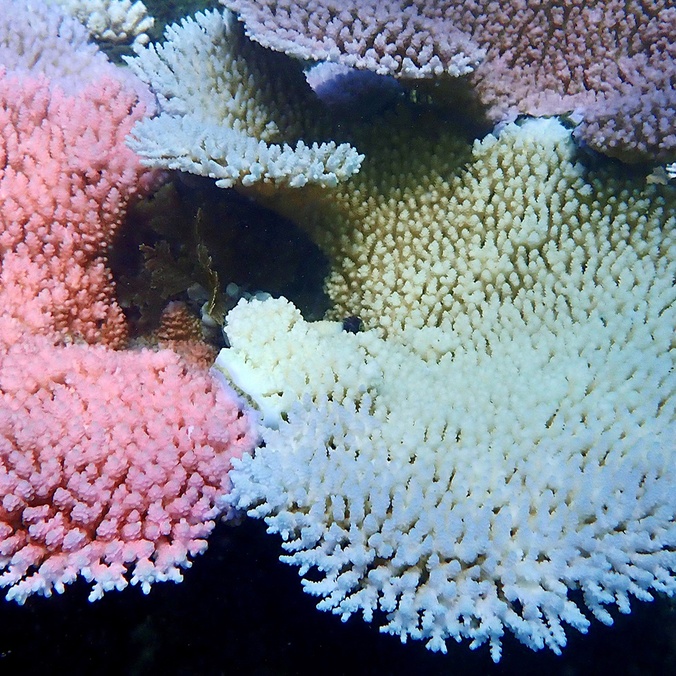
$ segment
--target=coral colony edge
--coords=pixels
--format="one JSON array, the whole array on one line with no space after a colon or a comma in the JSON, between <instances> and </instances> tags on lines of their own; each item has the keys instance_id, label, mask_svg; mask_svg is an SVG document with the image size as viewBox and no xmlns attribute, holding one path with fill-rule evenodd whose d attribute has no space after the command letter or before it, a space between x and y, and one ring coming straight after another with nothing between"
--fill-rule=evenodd
<instances>
[{"instance_id":1,"label":"coral colony edge","mask_svg":"<svg viewBox=\"0 0 676 676\"><path fill-rule=\"evenodd\" d=\"M676 9L669 0L494 2L487 0L222 0L203 11L182 15L158 38L152 4L125 0L0 0L0 587L18 604L86 583L91 602L134 584L147 594L196 565L219 521L263 520L319 609L372 624L385 633L445 654L456 641L500 661L516 643L561 654L575 634L598 631L638 605L676 592L676 40ZM248 235L266 218L284 235L274 242ZM321 284L297 294L299 277L315 278L319 260L326 270ZM292 250L300 239L316 253L311 258Z\"/></svg>"}]
</instances>

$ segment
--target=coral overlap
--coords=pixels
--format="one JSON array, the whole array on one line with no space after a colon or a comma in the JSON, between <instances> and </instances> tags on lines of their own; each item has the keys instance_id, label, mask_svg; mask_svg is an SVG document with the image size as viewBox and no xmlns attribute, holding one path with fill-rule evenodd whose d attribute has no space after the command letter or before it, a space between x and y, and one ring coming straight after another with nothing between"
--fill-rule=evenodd
<instances>
[{"instance_id":1,"label":"coral overlap","mask_svg":"<svg viewBox=\"0 0 676 676\"><path fill-rule=\"evenodd\" d=\"M676 10L668 0L639 1L604 0L590 4L578 0L512 1L500 3L489 0L416 0L407 3L322 0L285 1L275 0L221 0L222 4L238 12L251 37L265 46L305 59L331 61L384 74L443 82L443 76L467 75L485 114L494 122L514 119L517 114L553 115L573 112L583 118L581 133L597 150L630 162L664 163L676 160L674 77Z\"/></svg>"},{"instance_id":2,"label":"coral overlap","mask_svg":"<svg viewBox=\"0 0 676 676\"><path fill-rule=\"evenodd\" d=\"M321 598L318 606L346 617L360 611L368 622L385 616L383 630L445 651L448 638L489 645L496 661L507 631L532 648L562 651L568 626L586 632L591 615L610 624L613 607L628 613L631 599L676 592L675 470L676 394L673 341L676 318L676 205L673 186L640 168L631 174L582 148L585 143L629 162L664 162L673 152L673 108L671 100L673 9L665 3L508 3L419 3L383 3L384 9L449 19L485 50L485 57L465 79L499 128L473 141L435 90L449 84L449 72L419 63L418 75L430 76L419 97L392 95L377 112L349 117L313 105L296 78L292 101L274 88L272 73L299 74L292 64L259 50L234 29L233 15L208 13L168 31L165 46L145 53L132 65L156 90L165 121L137 126L131 142L149 164L213 176L224 187L234 187L298 223L330 258L327 286L334 320L358 315L367 330L351 335L340 322L309 323L284 299L240 303L225 320L229 344L216 363L262 411L265 446L234 464L232 501L283 536L286 561L300 566L306 589ZM357 2L253 3L224 2L238 11L252 40L309 59L326 59L385 72L369 48L374 28L360 21ZM326 181L324 156L317 155L314 175L298 158L275 165L269 142L326 129L365 155ZM180 65L191 60L210 65L197 84ZM510 120L520 114L572 113L571 119ZM431 63L438 45L420 30ZM396 34L375 46L397 53ZM402 82L407 66L394 58L393 74ZM190 102L203 101L206 115L194 114ZM380 9L368 3L367 19ZM402 31L406 51L411 32Z\"/></svg>"},{"instance_id":3,"label":"coral overlap","mask_svg":"<svg viewBox=\"0 0 676 676\"><path fill-rule=\"evenodd\" d=\"M502 637L509 631L532 649L547 647L558 653L566 643L565 624L586 632L590 622L584 610L611 624L610 605L628 613L632 596L647 601L655 591L676 592L675 472L676 386L672 338L676 323L676 205L672 188L625 178L613 169L589 170L576 162L570 131L552 119L510 126L459 154L454 176L443 144L427 156L425 144L390 134L388 144L417 149L417 161L403 162L419 180L410 182L382 159L340 188L335 212L326 207L325 215L353 213L351 220L313 221L333 247L348 294L337 297L338 315L355 306L370 328L353 336L338 322L307 323L286 300L242 303L228 315L226 328L231 347L222 351L216 363L257 404L267 426L264 447L235 465L233 500L284 538L285 560L300 567L306 591L322 598L318 606L346 617L360 611L368 622L385 611L384 632L426 640L429 649L446 651L446 639L470 639L472 648L489 642L494 660L500 659ZM580 589L582 604L570 593Z\"/></svg>"},{"instance_id":4,"label":"coral overlap","mask_svg":"<svg viewBox=\"0 0 676 676\"><path fill-rule=\"evenodd\" d=\"M262 183L272 186L300 187L306 185L332 186L358 171L362 157L350 144L321 141L323 131L319 121L324 111L310 89L298 64L280 55L266 51L246 38L241 27L229 11L200 13L166 29L166 43L140 50L137 57L128 60L129 65L141 79L151 85L158 98L160 115L139 122L133 129L129 145L142 156L147 166L176 169L213 178L221 188Z\"/></svg>"},{"instance_id":5,"label":"coral overlap","mask_svg":"<svg viewBox=\"0 0 676 676\"><path fill-rule=\"evenodd\" d=\"M178 580L193 556L203 551L230 484L227 475L231 459L250 449L256 441L250 419L236 395L203 367L189 364L171 350L116 350L125 346L127 331L106 258L131 201L148 190L158 176L141 166L137 157L123 142L132 125L147 114L150 97L141 82L104 64L88 46L84 47L86 66L76 86L68 73L68 52L77 62L82 36L67 18L42 8L36 11L38 34L33 33L28 14L19 12L12 38L28 46L37 66L31 73L29 59L19 58L12 72L0 67L0 415L0 586L8 588L7 597L22 602L32 593L49 595L81 576L92 583L91 600L108 590L138 583L147 592L154 581ZM38 44L44 31L43 49L58 54L41 54ZM66 72L54 72L63 57Z\"/></svg>"}]
</instances>

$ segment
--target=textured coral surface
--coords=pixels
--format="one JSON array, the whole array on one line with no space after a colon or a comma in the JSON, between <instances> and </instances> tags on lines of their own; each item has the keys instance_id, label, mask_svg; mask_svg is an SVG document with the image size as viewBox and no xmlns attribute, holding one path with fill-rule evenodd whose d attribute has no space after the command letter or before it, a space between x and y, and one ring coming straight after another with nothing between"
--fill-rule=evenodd
<instances>
[{"instance_id":1,"label":"textured coral surface","mask_svg":"<svg viewBox=\"0 0 676 676\"><path fill-rule=\"evenodd\" d=\"M25 73L26 63L18 63L16 72L0 69L0 473L0 586L9 588L7 596L22 603L32 593L51 595L80 576L94 584L89 598L96 599L105 591L138 582L146 592L153 581L181 580L180 569L190 565L190 557L202 552L230 485L227 475L231 458L251 449L255 441L250 420L233 392L201 366L190 365L170 350L116 351L126 346L126 319L117 303L107 257L131 200L151 187L155 173L143 168L123 140L133 124L148 112L143 85L124 74L111 78L112 67L93 67L81 75L90 82L74 88L62 77L48 78L42 65L33 76ZM43 9L38 27L50 36L43 46L47 51L56 43L58 55L80 49L79 32L59 31L68 21ZM28 44L35 36L29 23L16 23ZM98 62L86 45L87 59Z\"/></svg>"},{"instance_id":2,"label":"textured coral surface","mask_svg":"<svg viewBox=\"0 0 676 676\"><path fill-rule=\"evenodd\" d=\"M340 266L358 309L372 329L352 335L339 323L308 323L284 300L242 303L227 316L230 349L223 350L216 363L258 406L268 427L264 447L233 470L234 500L284 538L285 560L300 566L307 591L322 598L318 606L346 617L359 610L368 622L384 613L383 631L424 640L432 650L446 650L445 639L469 639L472 647L489 642L494 660L500 659L502 637L508 631L534 650L546 646L558 653L567 642L565 624L587 632L587 610L602 622L613 622L607 605L628 613L631 597L650 599L654 591L675 592L673 435L676 431L676 386L673 357L676 204L672 189L589 171L575 162L570 131L551 119L510 126L474 145L469 169L443 182L442 162L415 184L393 171L394 184L360 210L362 227L317 228L337 234L333 241L350 253ZM339 206L370 195L370 189L346 184ZM408 162L412 175L421 165Z\"/></svg>"}]
</instances>

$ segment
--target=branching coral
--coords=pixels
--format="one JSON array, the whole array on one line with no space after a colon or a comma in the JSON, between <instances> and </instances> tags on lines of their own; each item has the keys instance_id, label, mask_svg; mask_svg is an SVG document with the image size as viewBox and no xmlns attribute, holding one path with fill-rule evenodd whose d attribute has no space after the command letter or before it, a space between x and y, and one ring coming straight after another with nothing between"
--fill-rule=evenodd
<instances>
[{"instance_id":1,"label":"branching coral","mask_svg":"<svg viewBox=\"0 0 676 676\"><path fill-rule=\"evenodd\" d=\"M160 116L140 122L134 129L130 144L150 166L177 169L214 178L221 187L260 182L297 187L309 184L332 186L357 171L362 158L351 145L317 141L320 134L316 119L320 109L299 67L282 56L267 52L244 37L242 29L232 13L205 12L167 29L165 44L158 46L151 45L128 63L141 79L151 84L159 99Z\"/></svg>"},{"instance_id":2,"label":"branching coral","mask_svg":"<svg viewBox=\"0 0 676 676\"><path fill-rule=\"evenodd\" d=\"M31 594L51 595L81 577L92 583L91 600L132 582L147 592L154 581L181 580L181 569L190 566L190 557L202 552L230 485L227 474L232 456L251 450L257 438L237 396L203 367L192 365L170 350L126 350L126 320L118 304L106 258L131 201L153 184L154 172L143 169L123 140L134 122L148 113L142 84L115 69L83 42L80 28L55 10L39 9L32 25L30 11L17 11L11 40L27 49L17 54L12 73L0 68L0 582L8 597L21 603ZM73 63L84 65L78 83L70 76Z\"/></svg>"},{"instance_id":3,"label":"branching coral","mask_svg":"<svg viewBox=\"0 0 676 676\"><path fill-rule=\"evenodd\" d=\"M351 239L345 227L336 238L346 252L369 251L368 255L341 263L341 279L357 278L350 296L374 328L352 335L331 321L309 324L284 300L242 303L226 318L231 348L223 351L216 362L262 410L268 426L263 450L237 464L233 474L235 503L282 535L287 561L300 567L307 591L322 598L318 606L346 617L359 611L369 621L382 609L386 615L383 631L424 640L432 650L445 650L446 638L470 639L472 647L489 642L494 660L500 659L502 636L509 631L532 649L547 647L558 653L566 643L565 624L586 632L585 607L602 622L611 623L610 604L628 613L631 597L650 599L654 591L676 592L674 435L676 431L676 376L673 359L673 333L676 322L676 198L671 188L592 171L575 162L571 132L552 119L508 127L474 145L470 165L445 179L421 180L419 194L402 182L399 214L390 196L361 209L368 215L379 202L388 216L364 217ZM370 239L371 223L387 228ZM369 192L352 184L350 194L363 196ZM581 603L570 593L581 590Z\"/></svg>"},{"instance_id":4,"label":"branching coral","mask_svg":"<svg viewBox=\"0 0 676 676\"><path fill-rule=\"evenodd\" d=\"M455 26L452 19L431 2L404 2L400 0L326 0L306 2L278 1L220 0L231 10L235 11L246 26L248 36L263 46L307 60L332 61L351 67L370 70L378 74L413 80L445 75L456 77L470 73L482 60L485 52L465 33Z\"/></svg>"},{"instance_id":5,"label":"branching coral","mask_svg":"<svg viewBox=\"0 0 676 676\"><path fill-rule=\"evenodd\" d=\"M654 592L676 592L676 476L673 463L676 404L673 338L676 321L676 198L672 189L637 171L628 177L609 164L586 165L569 129L553 118L510 124L474 143L455 128L439 105L405 102L364 122L343 119L339 134L366 155L362 164L351 144L340 157L338 173L320 152L311 177L298 157L282 167L268 161L286 154L271 147L331 130L331 116L312 102L293 68L284 71L285 91L277 91L268 74L285 62L246 41L229 13L203 15L169 31L164 47L149 51L132 66L156 88L165 120L140 125L132 142L150 164L205 174L258 199L299 223L327 254L333 267L327 283L334 318L359 315L367 330L347 333L340 322L307 323L284 299L240 303L227 317L228 347L216 361L260 409L268 427L263 447L235 467L233 501L283 536L287 561L300 566L307 591L321 597L319 606L346 617L359 611L369 621L385 613L384 630L443 651L449 638L489 644L497 661L506 631L533 649L547 647L558 653L566 643L566 624L586 632L589 613L610 624L609 606L628 613L632 597L649 600ZM444 11L486 50L486 58L469 77L496 120L525 113L588 109L618 82L618 64L624 56L637 66L670 49L666 37L674 14L659 0L641 13L638 4L607 1L591 9L569 0L563 3L516 3L509 18L495 2L439 3L429 12ZM353 12L318 15L347 25L341 44L352 47L362 28ZM658 123L658 141L670 138L668 109ZM624 150L655 154L655 144L634 145ZM262 23L238 1L244 22ZM182 63L204 69L190 77ZM587 131L603 144L589 117ZM637 106L653 115L658 105ZM206 115L192 112L204 101Z\"/></svg>"}]
</instances>

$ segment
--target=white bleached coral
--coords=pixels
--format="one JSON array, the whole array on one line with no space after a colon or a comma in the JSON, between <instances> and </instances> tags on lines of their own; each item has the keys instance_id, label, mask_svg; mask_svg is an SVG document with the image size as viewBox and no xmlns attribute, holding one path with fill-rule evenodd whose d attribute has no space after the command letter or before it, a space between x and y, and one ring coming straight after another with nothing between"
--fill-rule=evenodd
<instances>
[{"instance_id":1,"label":"white bleached coral","mask_svg":"<svg viewBox=\"0 0 676 676\"><path fill-rule=\"evenodd\" d=\"M341 323L326 321L306 323L298 309L285 300L253 300L249 303L242 302L228 315L227 336L233 348L222 351L216 365L228 373L230 380L251 398L263 415L264 423L272 428L278 425L283 412L288 411L310 384L310 391L319 396L331 393L341 399L359 400L382 380L382 371L370 356L368 344L363 343L365 334L353 334L343 332ZM265 349L266 345L274 345L274 349Z\"/></svg>"},{"instance_id":2,"label":"white bleached coral","mask_svg":"<svg viewBox=\"0 0 676 676\"><path fill-rule=\"evenodd\" d=\"M166 43L139 50L138 56L127 60L133 71L156 92L161 113L134 126L130 144L148 166L177 169L214 178L220 187L245 186L260 182L297 188L308 183L323 186L333 186L358 171L363 157L347 143L321 142L317 122L320 106L313 95L299 65L281 55L270 53L249 41L231 12L202 12L166 29Z\"/></svg>"},{"instance_id":3,"label":"white bleached coral","mask_svg":"<svg viewBox=\"0 0 676 676\"><path fill-rule=\"evenodd\" d=\"M112 43L127 43L137 45L146 44L149 40L148 33L154 25L154 18L149 15L146 7L143 2L127 0L47 0L48 3L58 5L80 21L88 31L91 36L100 41Z\"/></svg>"},{"instance_id":4,"label":"white bleached coral","mask_svg":"<svg viewBox=\"0 0 676 676\"><path fill-rule=\"evenodd\" d=\"M489 642L494 660L500 659L502 636L509 631L530 648L560 651L566 643L566 624L586 632L590 614L610 624L612 606L628 613L632 596L646 601L656 592L676 592L676 374L674 368L674 329L676 325L676 212L670 186L641 186L638 179L606 184L572 160L571 134L555 122L537 121L483 142L484 157L521 156L528 159L513 165L524 186L518 206L494 204L494 220L448 221L447 233L453 245L439 263L459 273L462 293L452 293L447 308L430 324L405 326L384 336L377 328L351 335L332 322L306 323L285 300L241 303L228 316L226 329L232 346L220 354L216 364L263 407L270 427L255 457L242 460L232 473L234 502L284 537L285 560L301 567L306 590L322 598L318 606L346 617L360 611L369 622L384 611L383 631L426 641L429 648L444 651L446 639L468 639L473 647ZM495 179L496 166L488 162L494 173L474 169L501 196L513 178ZM498 239L503 256L478 256L493 241Z\"/></svg>"}]
</instances>

